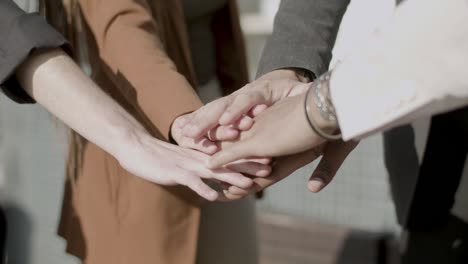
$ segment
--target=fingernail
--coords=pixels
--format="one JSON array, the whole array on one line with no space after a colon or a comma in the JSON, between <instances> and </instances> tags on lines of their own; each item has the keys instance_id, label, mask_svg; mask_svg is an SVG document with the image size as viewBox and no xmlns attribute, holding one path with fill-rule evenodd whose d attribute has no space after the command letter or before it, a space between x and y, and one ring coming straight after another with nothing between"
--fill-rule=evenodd
<instances>
[{"instance_id":1,"label":"fingernail","mask_svg":"<svg viewBox=\"0 0 468 264\"><path fill-rule=\"evenodd\" d=\"M309 190L313 192L317 192L321 190L324 186L325 188L325 182L323 178L318 176L315 176L309 181L308 186Z\"/></svg>"}]
</instances>

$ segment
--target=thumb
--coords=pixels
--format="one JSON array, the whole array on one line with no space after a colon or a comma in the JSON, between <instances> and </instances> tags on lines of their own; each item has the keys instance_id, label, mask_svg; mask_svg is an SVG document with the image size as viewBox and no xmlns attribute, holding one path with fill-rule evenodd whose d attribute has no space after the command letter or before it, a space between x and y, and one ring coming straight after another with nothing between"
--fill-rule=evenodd
<instances>
[{"instance_id":1,"label":"thumb","mask_svg":"<svg viewBox=\"0 0 468 264\"><path fill-rule=\"evenodd\" d=\"M325 188L333 179L339 169L347 157L357 145L359 143L354 141L347 142L334 142L328 143L327 147L325 148L323 156L320 162L310 178L307 187L312 192L318 192Z\"/></svg>"}]
</instances>

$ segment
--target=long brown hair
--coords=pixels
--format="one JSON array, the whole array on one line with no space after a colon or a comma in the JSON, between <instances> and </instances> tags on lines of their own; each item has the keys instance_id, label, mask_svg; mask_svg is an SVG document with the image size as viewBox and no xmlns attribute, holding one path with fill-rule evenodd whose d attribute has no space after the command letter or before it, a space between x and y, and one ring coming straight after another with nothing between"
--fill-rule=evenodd
<instances>
[{"instance_id":1,"label":"long brown hair","mask_svg":"<svg viewBox=\"0 0 468 264\"><path fill-rule=\"evenodd\" d=\"M75 48L81 47L78 42L83 40L80 39L81 25L81 18L77 0L39 0L39 11L47 20L55 28L66 37L72 47ZM68 154L66 170L66 174L73 182L78 174L82 164L83 149L86 143L85 139L71 129L68 129L69 139ZM85 57L81 54L83 51L79 49L74 49L70 56L79 64L84 63L80 60Z\"/></svg>"}]
</instances>

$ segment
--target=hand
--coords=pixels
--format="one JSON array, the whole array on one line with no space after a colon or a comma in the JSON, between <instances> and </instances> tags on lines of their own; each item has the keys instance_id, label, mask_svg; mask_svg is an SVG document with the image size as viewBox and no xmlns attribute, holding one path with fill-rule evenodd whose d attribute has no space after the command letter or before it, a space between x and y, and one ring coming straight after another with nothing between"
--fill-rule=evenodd
<instances>
[{"instance_id":1,"label":"hand","mask_svg":"<svg viewBox=\"0 0 468 264\"><path fill-rule=\"evenodd\" d=\"M278 102L257 116L251 129L242 133L238 141L234 144L213 155L208 165L209 168L216 168L233 161L244 158L257 157L278 157L293 154L300 153L318 146L326 141L314 133L307 122L303 104L305 99L305 94L287 98ZM321 120L317 117L320 113L316 112L313 118L316 120ZM331 129L324 127L325 131Z\"/></svg>"},{"instance_id":2,"label":"hand","mask_svg":"<svg viewBox=\"0 0 468 264\"><path fill-rule=\"evenodd\" d=\"M197 139L190 138L183 135L179 123L183 123L187 116L186 114L176 119L171 129L171 134L173 138L181 148L182 147L197 150L209 155L211 155L220 150L222 150L223 142L230 141L237 139L239 135L239 129L250 129L250 126L246 126L234 128L230 126L218 126L209 130L208 135L204 135ZM226 166L230 170L252 176L261 177L267 177L271 172L271 168L269 165L271 158L261 158L259 159L241 159L232 162Z\"/></svg>"},{"instance_id":3,"label":"hand","mask_svg":"<svg viewBox=\"0 0 468 264\"><path fill-rule=\"evenodd\" d=\"M202 179L210 179L218 181L243 188L249 188L252 184L252 180L238 173L226 168L210 170L205 165L210 156L194 150L182 148L156 139L145 133L130 134L127 138L128 144L122 147L116 157L122 167L131 173L152 182L163 185L183 185L188 187L204 198L210 201L215 201L218 197L218 193L207 185Z\"/></svg>"},{"instance_id":4,"label":"hand","mask_svg":"<svg viewBox=\"0 0 468 264\"><path fill-rule=\"evenodd\" d=\"M249 116L254 116L269 106L287 97L303 93L308 89L308 85L299 81L295 72L291 70L278 70L266 74L257 80L245 86L231 95L221 98L208 104L191 114L184 122L179 124L183 130L183 135L192 138L199 138L206 134L212 129L220 125L235 125L241 128L245 127L249 127L253 124Z\"/></svg>"},{"instance_id":5,"label":"hand","mask_svg":"<svg viewBox=\"0 0 468 264\"><path fill-rule=\"evenodd\" d=\"M200 136L195 139L184 135L182 129L182 125L189 119L191 114L185 114L175 119L171 128L171 135L178 145L182 147L197 150L206 154L211 155L219 151L219 148L215 141L229 141L234 140L238 138L240 133L238 128L235 128L231 126L217 126L211 129L205 134ZM249 130L253 122L248 126L243 126L241 130Z\"/></svg>"},{"instance_id":6,"label":"hand","mask_svg":"<svg viewBox=\"0 0 468 264\"><path fill-rule=\"evenodd\" d=\"M351 141L347 142L337 141L323 144L315 148L302 153L292 155L283 157L277 159L273 167L273 172L269 177L263 178L258 178L254 179L254 184L249 188L245 189L234 186L228 188L219 196L218 200L223 201L232 201L244 198L248 195L262 190L280 181L290 175L298 169L310 163L323 155L322 159L312 174L308 182L307 187L311 192L319 192L331 182L342 164L347 157L357 145L360 142Z\"/></svg>"}]
</instances>

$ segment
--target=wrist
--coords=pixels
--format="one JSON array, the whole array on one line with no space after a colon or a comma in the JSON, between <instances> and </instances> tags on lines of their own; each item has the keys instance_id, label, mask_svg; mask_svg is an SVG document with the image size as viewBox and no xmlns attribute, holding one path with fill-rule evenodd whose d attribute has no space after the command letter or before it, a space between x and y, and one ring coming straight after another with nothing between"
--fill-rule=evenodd
<instances>
[{"instance_id":1,"label":"wrist","mask_svg":"<svg viewBox=\"0 0 468 264\"><path fill-rule=\"evenodd\" d=\"M331 73L330 71L319 77L314 83L311 83L308 91L305 96L304 103L304 107L307 120L311 128L320 136L329 140L341 139L341 134L335 135L334 133L339 130L339 127L335 109L330 95L329 84Z\"/></svg>"},{"instance_id":2,"label":"wrist","mask_svg":"<svg viewBox=\"0 0 468 264\"><path fill-rule=\"evenodd\" d=\"M118 162L121 167L133 175L137 176L146 180L152 181L157 183L161 183L154 178L156 170L160 169L162 164L166 163L169 159L170 151L167 150L171 146L170 144L164 145L164 142L158 140L144 130L135 129L137 130L128 130L123 139L120 140L114 155L113 156Z\"/></svg>"},{"instance_id":3,"label":"wrist","mask_svg":"<svg viewBox=\"0 0 468 264\"><path fill-rule=\"evenodd\" d=\"M285 69L280 69L274 70L270 72L265 74L259 78L258 79L260 80L265 79L269 80L286 79L290 79L296 81L300 81L296 72L293 68L283 68Z\"/></svg>"},{"instance_id":4,"label":"wrist","mask_svg":"<svg viewBox=\"0 0 468 264\"><path fill-rule=\"evenodd\" d=\"M110 128L110 132L108 134L108 142L110 146L109 150L110 154L118 160L121 164L133 153L137 153L142 147L147 140L151 140L154 138L142 127L137 125L129 124L124 125L115 125Z\"/></svg>"}]
</instances>

